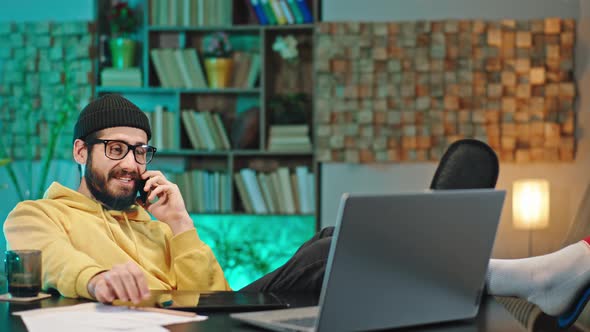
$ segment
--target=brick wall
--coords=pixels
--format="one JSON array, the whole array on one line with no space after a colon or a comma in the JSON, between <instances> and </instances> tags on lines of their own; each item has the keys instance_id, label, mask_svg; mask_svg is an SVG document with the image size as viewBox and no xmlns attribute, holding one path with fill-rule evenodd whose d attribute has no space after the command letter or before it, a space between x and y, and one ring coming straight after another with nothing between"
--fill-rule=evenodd
<instances>
[{"instance_id":1,"label":"brick wall","mask_svg":"<svg viewBox=\"0 0 590 332\"><path fill-rule=\"evenodd\" d=\"M51 138L56 139L55 159L71 159L73 127L80 109L92 98L94 73L93 60L95 55L94 44L95 35L93 22L66 22L62 23L36 22L34 23L0 23L0 157L8 156L16 160L23 159L40 159L47 153L47 146Z\"/></svg>"},{"instance_id":2,"label":"brick wall","mask_svg":"<svg viewBox=\"0 0 590 332\"><path fill-rule=\"evenodd\" d=\"M573 161L575 154L575 125L574 102L576 88L573 76L573 60L575 20L552 18L526 21L505 20L501 21L458 20L390 23L322 23L317 26L315 69L317 74L315 115L318 161L370 162L439 160L447 145L458 139L468 137L480 139L491 145L502 161L526 162L549 161Z\"/></svg>"}]
</instances>

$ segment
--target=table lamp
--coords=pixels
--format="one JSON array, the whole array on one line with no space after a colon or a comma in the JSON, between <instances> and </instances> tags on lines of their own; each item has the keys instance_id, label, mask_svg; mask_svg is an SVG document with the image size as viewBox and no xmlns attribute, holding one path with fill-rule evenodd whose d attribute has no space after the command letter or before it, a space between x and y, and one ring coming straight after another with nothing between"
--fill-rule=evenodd
<instances>
[{"instance_id":1,"label":"table lamp","mask_svg":"<svg viewBox=\"0 0 590 332\"><path fill-rule=\"evenodd\" d=\"M516 229L529 230L529 257L532 253L532 231L545 228L549 226L549 181L542 179L524 179L513 182L512 210L513 220L513 224Z\"/></svg>"}]
</instances>

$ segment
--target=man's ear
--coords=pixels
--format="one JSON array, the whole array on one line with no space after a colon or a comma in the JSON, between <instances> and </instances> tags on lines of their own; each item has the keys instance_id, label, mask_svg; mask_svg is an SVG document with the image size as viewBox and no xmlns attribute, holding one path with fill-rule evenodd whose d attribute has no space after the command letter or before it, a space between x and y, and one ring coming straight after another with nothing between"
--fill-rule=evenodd
<instances>
[{"instance_id":1,"label":"man's ear","mask_svg":"<svg viewBox=\"0 0 590 332\"><path fill-rule=\"evenodd\" d=\"M86 143L82 140L77 138L74 142L73 151L73 155L76 162L80 165L84 165L87 163L88 153L88 148L89 148Z\"/></svg>"}]
</instances>

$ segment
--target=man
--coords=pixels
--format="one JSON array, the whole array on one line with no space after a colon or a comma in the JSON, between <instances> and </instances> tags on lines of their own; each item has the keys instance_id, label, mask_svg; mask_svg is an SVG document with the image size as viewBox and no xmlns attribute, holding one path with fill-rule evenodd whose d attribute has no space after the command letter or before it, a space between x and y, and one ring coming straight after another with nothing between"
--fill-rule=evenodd
<instances>
[{"instance_id":1,"label":"man","mask_svg":"<svg viewBox=\"0 0 590 332\"><path fill-rule=\"evenodd\" d=\"M135 105L119 95L106 95L87 105L80 114L74 129L73 158L80 166L82 176L77 192L54 182L41 200L20 202L9 215L4 226L4 232L10 249L38 249L43 251L43 290L56 289L66 297L84 297L108 303L116 299L137 303L149 297L149 290L231 290L221 268L209 247L201 241L186 208L178 187L157 170L146 170L146 165L151 161L156 149L147 144L152 135L147 116ZM286 264L242 289L248 291L320 291L333 229L325 229L304 244ZM146 204L135 200L139 189L148 192ZM152 220L147 212L151 213L158 221Z\"/></svg>"}]
</instances>

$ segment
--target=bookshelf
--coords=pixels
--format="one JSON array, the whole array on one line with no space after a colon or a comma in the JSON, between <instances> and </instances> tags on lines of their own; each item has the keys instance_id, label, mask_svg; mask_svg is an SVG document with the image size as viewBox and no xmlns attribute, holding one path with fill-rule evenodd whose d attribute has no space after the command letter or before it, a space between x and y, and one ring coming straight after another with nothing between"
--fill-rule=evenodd
<instances>
[{"instance_id":1,"label":"bookshelf","mask_svg":"<svg viewBox=\"0 0 590 332\"><path fill-rule=\"evenodd\" d=\"M121 94L135 103L150 116L154 135L151 143L158 148L156 167L162 170L181 187L191 213L214 215L283 215L313 217L318 209L312 197L317 197L317 169L313 145L309 148L268 150L271 128L281 121L283 125L305 125L304 135L313 144L313 70L313 40L315 24L321 16L319 0L304 0L313 19L297 24L294 16L290 24L261 25L251 0L136 0L129 3L140 15L140 28L133 38L137 41L136 64L141 72L141 84L137 86L103 86L100 75L103 69L110 67L108 49L101 39L97 41L101 56L96 64L96 96L112 93ZM254 62L253 57L259 56L260 70L247 67L241 69L248 79L239 81L234 77L232 86L221 88L210 88L207 83L191 81L191 77L161 78L172 72L189 68L188 60L183 64L182 55L171 56L170 54L196 51L199 66L206 80L202 43L205 36L220 31L227 33L235 51L244 54L250 67ZM294 123L278 118L277 97L297 94L308 96L303 105L304 114ZM298 42L299 57L296 66L291 65L272 49L278 37L293 36ZM271 207L266 194L273 193L273 182L261 180L259 174L272 178L273 172L281 185L274 188L276 196L283 197L282 191L288 190L292 197L288 208ZM111 1L97 0L99 35L108 35L108 23L104 15ZM216 144L215 123L216 116L230 143L229 149ZM246 194L240 192L237 175L248 173L245 185ZM166 49L163 63L167 70L157 67L158 55L154 54ZM211 130L211 138L190 136L191 130L196 136ZM281 1L268 0L270 7L275 2L281 7ZM250 71L259 72L253 82ZM212 202L206 198L213 195L219 200ZM234 70L238 70L240 63L234 60ZM288 9L289 3L303 0L283 1ZM302 201L308 194L308 204ZM196 135L194 128L202 128ZM267 183L269 188L263 188L263 183ZM259 207L253 210L252 203Z\"/></svg>"}]
</instances>

